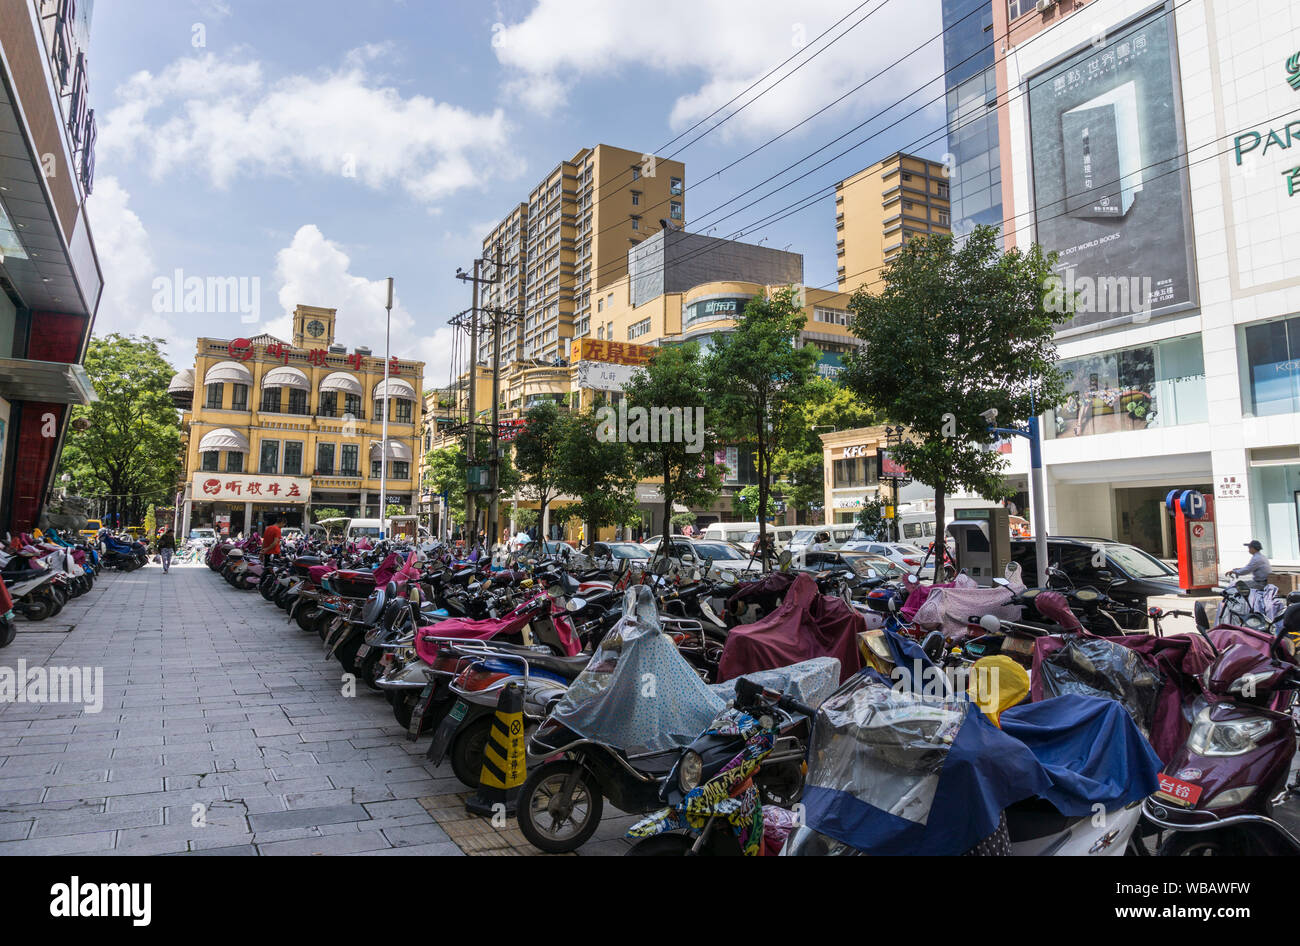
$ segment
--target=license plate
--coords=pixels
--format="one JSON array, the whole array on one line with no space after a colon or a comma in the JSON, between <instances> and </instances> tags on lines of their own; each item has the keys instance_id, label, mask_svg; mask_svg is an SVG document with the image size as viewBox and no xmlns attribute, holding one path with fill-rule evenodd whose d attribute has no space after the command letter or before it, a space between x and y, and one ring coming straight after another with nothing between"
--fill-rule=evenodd
<instances>
[{"instance_id":1,"label":"license plate","mask_svg":"<svg viewBox=\"0 0 1300 946\"><path fill-rule=\"evenodd\" d=\"M467 712L468 704L463 700L458 699L449 713L449 718L455 722L459 722L463 719Z\"/></svg>"},{"instance_id":2,"label":"license plate","mask_svg":"<svg viewBox=\"0 0 1300 946\"><path fill-rule=\"evenodd\" d=\"M372 647L366 644L362 644L358 649L355 658L358 661L365 657Z\"/></svg>"},{"instance_id":3,"label":"license plate","mask_svg":"<svg viewBox=\"0 0 1300 946\"><path fill-rule=\"evenodd\" d=\"M1159 789L1155 794L1158 798L1183 807L1193 807L1202 793L1202 787L1160 772L1158 777L1159 783Z\"/></svg>"}]
</instances>

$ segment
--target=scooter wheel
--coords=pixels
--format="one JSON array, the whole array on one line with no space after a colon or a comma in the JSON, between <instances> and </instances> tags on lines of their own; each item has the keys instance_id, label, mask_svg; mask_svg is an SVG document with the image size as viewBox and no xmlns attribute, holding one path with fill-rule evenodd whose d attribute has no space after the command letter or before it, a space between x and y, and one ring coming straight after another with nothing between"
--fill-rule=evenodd
<instances>
[{"instance_id":1,"label":"scooter wheel","mask_svg":"<svg viewBox=\"0 0 1300 946\"><path fill-rule=\"evenodd\" d=\"M376 682L380 675L379 662L383 655L383 650L378 648L372 648L361 661L360 665L356 667L357 674L371 690L380 691L381 689Z\"/></svg>"},{"instance_id":2,"label":"scooter wheel","mask_svg":"<svg viewBox=\"0 0 1300 946\"><path fill-rule=\"evenodd\" d=\"M51 602L46 599L39 599L17 609L29 620L34 621L42 621L51 615Z\"/></svg>"},{"instance_id":3,"label":"scooter wheel","mask_svg":"<svg viewBox=\"0 0 1300 946\"><path fill-rule=\"evenodd\" d=\"M315 623L317 618L321 615L321 610L315 607L304 605L299 608L295 613L294 618L301 630L306 631L311 631L315 629Z\"/></svg>"},{"instance_id":4,"label":"scooter wheel","mask_svg":"<svg viewBox=\"0 0 1300 946\"><path fill-rule=\"evenodd\" d=\"M462 783L477 789L482 772L484 754L489 740L494 719L494 714L480 718L470 725L458 731L451 745L449 754L453 772Z\"/></svg>"},{"instance_id":5,"label":"scooter wheel","mask_svg":"<svg viewBox=\"0 0 1300 946\"><path fill-rule=\"evenodd\" d=\"M564 760L544 764L529 775L521 788L517 811L519 827L526 839L537 848L549 853L564 853L575 850L591 838L600 822L603 809L603 796L593 775L576 761ZM571 795L566 801L558 798L574 767L579 769ZM551 814L552 804L568 809L564 815Z\"/></svg>"},{"instance_id":6,"label":"scooter wheel","mask_svg":"<svg viewBox=\"0 0 1300 946\"><path fill-rule=\"evenodd\" d=\"M1238 856L1251 853L1239 840L1226 831L1208 831L1206 832L1173 832L1161 845L1158 852L1159 856Z\"/></svg>"}]
</instances>

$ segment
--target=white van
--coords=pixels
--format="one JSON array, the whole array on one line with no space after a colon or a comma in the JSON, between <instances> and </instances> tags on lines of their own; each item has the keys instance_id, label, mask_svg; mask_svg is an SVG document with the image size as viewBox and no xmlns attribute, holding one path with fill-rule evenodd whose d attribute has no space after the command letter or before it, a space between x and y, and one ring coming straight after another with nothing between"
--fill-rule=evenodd
<instances>
[{"instance_id":1,"label":"white van","mask_svg":"<svg viewBox=\"0 0 1300 946\"><path fill-rule=\"evenodd\" d=\"M748 533L756 528L753 522L719 522L708 525L699 538L706 541L722 541L742 543Z\"/></svg>"},{"instance_id":2,"label":"white van","mask_svg":"<svg viewBox=\"0 0 1300 946\"><path fill-rule=\"evenodd\" d=\"M831 525L801 526L791 538L787 546L792 553L807 551L809 547L815 543L817 535L824 532L830 534L830 548L837 549L847 542L851 541L856 526L850 522Z\"/></svg>"},{"instance_id":3,"label":"white van","mask_svg":"<svg viewBox=\"0 0 1300 946\"><path fill-rule=\"evenodd\" d=\"M766 531L773 539L777 552L783 551L787 546L792 538L803 526L775 525L769 524ZM742 543L747 548L751 548L758 539L759 532L756 526L751 526Z\"/></svg>"}]
</instances>

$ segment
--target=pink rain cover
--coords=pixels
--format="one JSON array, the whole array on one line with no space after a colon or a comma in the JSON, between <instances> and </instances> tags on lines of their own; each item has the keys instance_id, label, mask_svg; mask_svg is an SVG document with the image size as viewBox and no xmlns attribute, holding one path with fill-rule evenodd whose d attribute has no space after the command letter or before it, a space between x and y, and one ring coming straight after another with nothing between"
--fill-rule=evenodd
<instances>
[{"instance_id":1,"label":"pink rain cover","mask_svg":"<svg viewBox=\"0 0 1300 946\"><path fill-rule=\"evenodd\" d=\"M856 635L867 628L863 618L840 597L819 594L814 578L801 572L789 587L781 607L755 623L735 627L729 633L719 665L718 682L724 682L747 673L778 668L817 657L830 656L840 660L842 682L862 668Z\"/></svg>"}]
</instances>

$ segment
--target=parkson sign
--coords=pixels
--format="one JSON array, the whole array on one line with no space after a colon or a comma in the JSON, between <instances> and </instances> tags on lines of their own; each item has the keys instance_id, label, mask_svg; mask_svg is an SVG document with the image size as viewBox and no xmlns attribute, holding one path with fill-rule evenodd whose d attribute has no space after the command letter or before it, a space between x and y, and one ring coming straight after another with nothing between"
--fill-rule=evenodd
<instances>
[{"instance_id":1,"label":"parkson sign","mask_svg":"<svg viewBox=\"0 0 1300 946\"><path fill-rule=\"evenodd\" d=\"M1257 152L1258 156L1265 156L1270 148L1288 149L1300 139L1300 119L1286 124L1281 131L1271 128L1264 132L1254 130L1245 132L1235 137L1234 146L1236 164L1241 167L1245 155ZM1288 58L1284 65L1288 83L1295 91L1300 91L1300 51ZM1300 189L1300 165L1282 172L1289 196L1294 196Z\"/></svg>"}]
</instances>

